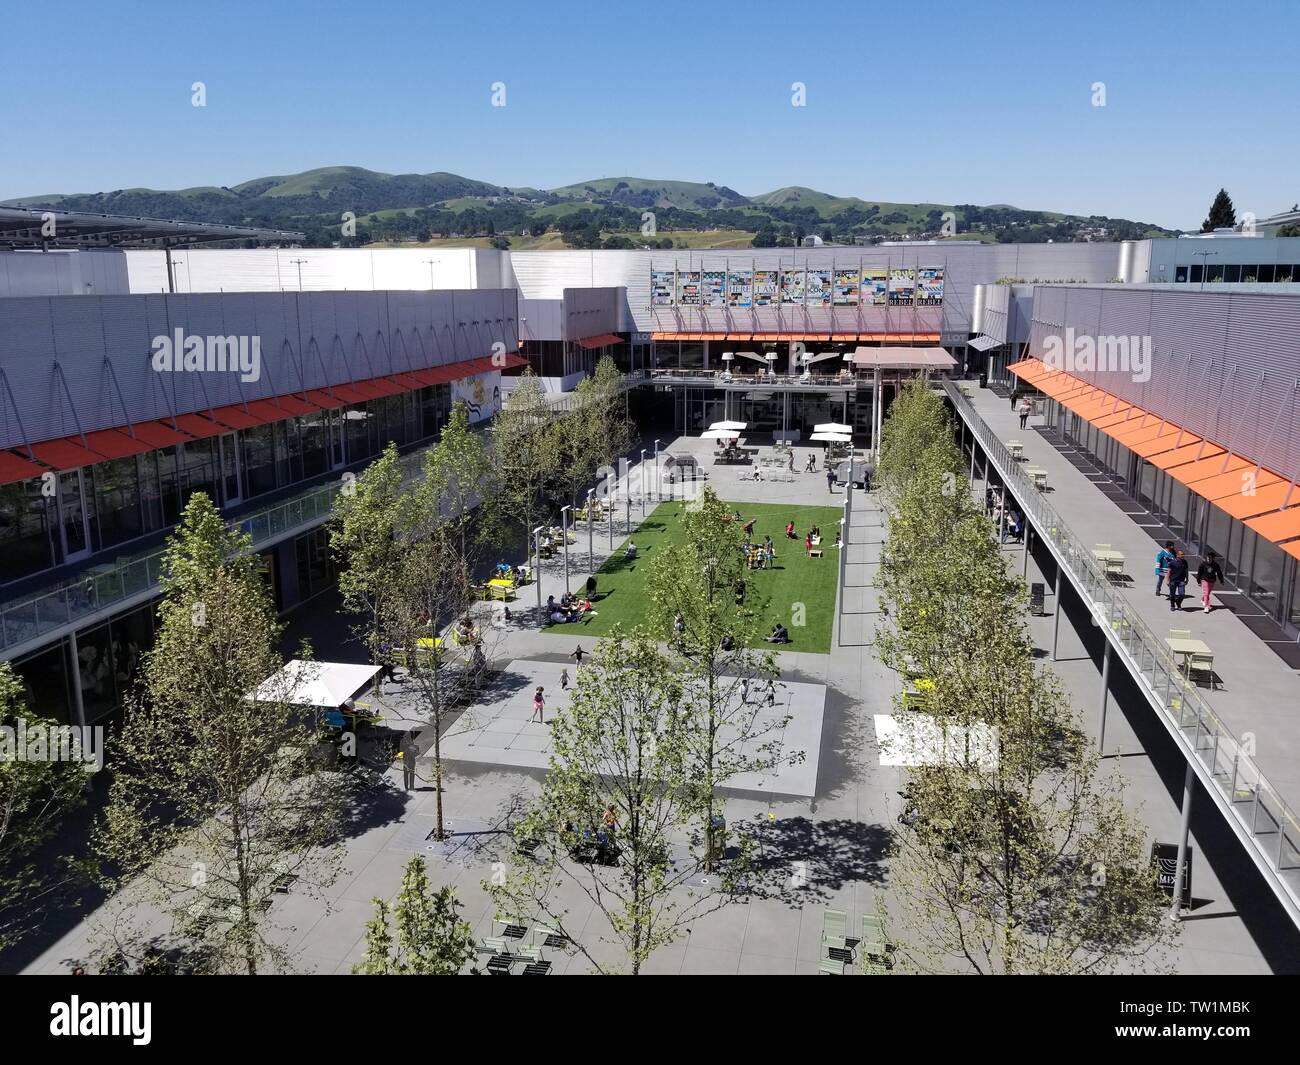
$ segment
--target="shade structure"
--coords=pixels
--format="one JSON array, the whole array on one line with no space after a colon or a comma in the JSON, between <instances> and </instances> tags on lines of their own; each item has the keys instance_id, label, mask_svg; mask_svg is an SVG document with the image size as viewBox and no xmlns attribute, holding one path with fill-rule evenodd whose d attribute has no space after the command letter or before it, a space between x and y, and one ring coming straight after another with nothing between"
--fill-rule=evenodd
<instances>
[{"instance_id":1,"label":"shade structure","mask_svg":"<svg viewBox=\"0 0 1300 1065\"><path fill-rule=\"evenodd\" d=\"M733 432L745 430L747 427L747 422L737 421L720 421L713 423L709 426L710 430L728 430Z\"/></svg>"},{"instance_id":2,"label":"shade structure","mask_svg":"<svg viewBox=\"0 0 1300 1065\"><path fill-rule=\"evenodd\" d=\"M827 433L852 434L852 427L841 423L824 423L814 426L814 433Z\"/></svg>"},{"instance_id":3,"label":"shade structure","mask_svg":"<svg viewBox=\"0 0 1300 1065\"><path fill-rule=\"evenodd\" d=\"M381 669L377 666L346 663L320 662L293 659L246 697L254 701L282 702L298 706L309 706L324 709L337 709L364 689Z\"/></svg>"},{"instance_id":4,"label":"shade structure","mask_svg":"<svg viewBox=\"0 0 1300 1065\"><path fill-rule=\"evenodd\" d=\"M737 430L729 429L711 428L701 434L701 439L726 439L728 440L737 438Z\"/></svg>"},{"instance_id":5,"label":"shade structure","mask_svg":"<svg viewBox=\"0 0 1300 1065\"><path fill-rule=\"evenodd\" d=\"M810 435L809 439L815 441L851 443L853 438L848 433L830 432L815 432Z\"/></svg>"}]
</instances>

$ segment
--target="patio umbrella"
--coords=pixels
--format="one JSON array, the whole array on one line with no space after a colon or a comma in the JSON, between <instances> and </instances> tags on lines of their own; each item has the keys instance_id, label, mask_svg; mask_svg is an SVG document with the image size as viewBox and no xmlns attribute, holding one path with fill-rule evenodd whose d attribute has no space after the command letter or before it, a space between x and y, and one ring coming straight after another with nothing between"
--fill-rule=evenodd
<instances>
[{"instance_id":1,"label":"patio umbrella","mask_svg":"<svg viewBox=\"0 0 1300 1065\"><path fill-rule=\"evenodd\" d=\"M735 439L738 431L730 429L712 428L701 434L701 439L728 440Z\"/></svg>"},{"instance_id":2,"label":"patio umbrella","mask_svg":"<svg viewBox=\"0 0 1300 1065\"><path fill-rule=\"evenodd\" d=\"M726 430L733 433L747 429L747 422L735 421L720 421L711 424L709 430Z\"/></svg>"},{"instance_id":3,"label":"patio umbrella","mask_svg":"<svg viewBox=\"0 0 1300 1065\"><path fill-rule=\"evenodd\" d=\"M814 426L814 432L821 433L852 434L852 427L841 423L823 423Z\"/></svg>"},{"instance_id":4,"label":"patio umbrella","mask_svg":"<svg viewBox=\"0 0 1300 1065\"><path fill-rule=\"evenodd\" d=\"M844 433L826 432L815 432L810 435L809 439L815 441L821 441L847 443L851 443L852 439L850 435Z\"/></svg>"}]
</instances>

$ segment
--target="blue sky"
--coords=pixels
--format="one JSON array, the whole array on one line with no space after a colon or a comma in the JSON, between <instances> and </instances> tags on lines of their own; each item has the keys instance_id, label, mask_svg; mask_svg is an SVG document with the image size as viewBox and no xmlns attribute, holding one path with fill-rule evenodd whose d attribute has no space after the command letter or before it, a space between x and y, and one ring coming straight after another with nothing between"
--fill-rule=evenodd
<instances>
[{"instance_id":1,"label":"blue sky","mask_svg":"<svg viewBox=\"0 0 1300 1065\"><path fill-rule=\"evenodd\" d=\"M29 25L0 66L0 106L9 119L0 147L0 198L46 193L234 183L336 163L392 172L448 171L498 184L549 187L598 177L627 175L716 182L750 195L793 184L866 199L990 203L1127 217L1174 227L1197 226L1221 184L1242 211L1264 217L1300 199L1300 107L1289 44L1296 10L1294 3L1024 3L800 4L742 0L729 4L659 0L653 4L427 0L417 3L185 2L45 3L37 9L10 2L3 17L10 27ZM190 106L194 81L207 84L207 107ZM493 82L505 82L507 107L490 106ZM791 84L806 84L807 106L791 107ZM1092 107L1094 82L1105 83L1106 107Z\"/></svg>"}]
</instances>

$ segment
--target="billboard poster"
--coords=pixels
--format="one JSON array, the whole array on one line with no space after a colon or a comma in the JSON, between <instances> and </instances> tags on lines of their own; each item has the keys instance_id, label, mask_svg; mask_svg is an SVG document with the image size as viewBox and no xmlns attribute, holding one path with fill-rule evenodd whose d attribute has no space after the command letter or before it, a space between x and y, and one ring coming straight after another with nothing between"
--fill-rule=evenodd
<instances>
[{"instance_id":1,"label":"billboard poster","mask_svg":"<svg viewBox=\"0 0 1300 1065\"><path fill-rule=\"evenodd\" d=\"M769 306L776 302L779 282L778 271L772 270L755 270L753 278L753 306Z\"/></svg>"},{"instance_id":2,"label":"billboard poster","mask_svg":"<svg viewBox=\"0 0 1300 1065\"><path fill-rule=\"evenodd\" d=\"M881 269L869 269L863 271L863 303L878 306L886 305L887 276L885 271Z\"/></svg>"},{"instance_id":3,"label":"billboard poster","mask_svg":"<svg viewBox=\"0 0 1300 1065\"><path fill-rule=\"evenodd\" d=\"M674 304L675 270L651 270L651 306L670 306Z\"/></svg>"},{"instance_id":4,"label":"billboard poster","mask_svg":"<svg viewBox=\"0 0 1300 1065\"><path fill-rule=\"evenodd\" d=\"M726 271L703 271L701 282L701 305L707 307L726 307Z\"/></svg>"},{"instance_id":5,"label":"billboard poster","mask_svg":"<svg viewBox=\"0 0 1300 1065\"><path fill-rule=\"evenodd\" d=\"M700 306L701 271L678 271L678 304L684 306Z\"/></svg>"},{"instance_id":6,"label":"billboard poster","mask_svg":"<svg viewBox=\"0 0 1300 1065\"><path fill-rule=\"evenodd\" d=\"M788 271L781 271L780 292L780 303L785 304L802 304L804 300L804 278L805 272L802 268Z\"/></svg>"},{"instance_id":7,"label":"billboard poster","mask_svg":"<svg viewBox=\"0 0 1300 1065\"><path fill-rule=\"evenodd\" d=\"M861 272L857 269L837 269L835 272L832 303L836 306L857 306L859 301L859 289L861 282Z\"/></svg>"},{"instance_id":8,"label":"billboard poster","mask_svg":"<svg viewBox=\"0 0 1300 1065\"><path fill-rule=\"evenodd\" d=\"M745 270L730 272L728 276L727 299L727 306L734 308L749 308L752 302L753 282L753 276L752 271Z\"/></svg>"},{"instance_id":9,"label":"billboard poster","mask_svg":"<svg viewBox=\"0 0 1300 1065\"><path fill-rule=\"evenodd\" d=\"M910 269L892 269L889 274L888 291L888 303L892 306L909 306L913 304L915 289L915 271Z\"/></svg>"},{"instance_id":10,"label":"billboard poster","mask_svg":"<svg viewBox=\"0 0 1300 1065\"><path fill-rule=\"evenodd\" d=\"M820 306L831 306L831 299L832 271L828 269L816 269L806 271L806 301L809 305Z\"/></svg>"},{"instance_id":11,"label":"billboard poster","mask_svg":"<svg viewBox=\"0 0 1300 1065\"><path fill-rule=\"evenodd\" d=\"M918 306L941 306L943 301L944 268L923 268L918 271L917 292L916 302Z\"/></svg>"},{"instance_id":12,"label":"billboard poster","mask_svg":"<svg viewBox=\"0 0 1300 1065\"><path fill-rule=\"evenodd\" d=\"M464 402L468 423L474 424L492 417L499 412L501 406L500 371L492 371L487 373L452 381L450 387L450 399L453 404L459 401Z\"/></svg>"}]
</instances>

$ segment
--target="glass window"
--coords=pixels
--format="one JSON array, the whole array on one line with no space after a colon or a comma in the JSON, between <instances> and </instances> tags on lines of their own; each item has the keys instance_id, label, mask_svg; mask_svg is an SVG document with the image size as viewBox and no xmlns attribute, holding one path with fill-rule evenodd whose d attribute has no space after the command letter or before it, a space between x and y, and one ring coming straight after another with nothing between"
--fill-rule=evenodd
<instances>
[{"instance_id":1,"label":"glass window","mask_svg":"<svg viewBox=\"0 0 1300 1065\"><path fill-rule=\"evenodd\" d=\"M1176 283L1188 282L1188 268L1184 266L1176 268L1174 279Z\"/></svg>"},{"instance_id":2,"label":"glass window","mask_svg":"<svg viewBox=\"0 0 1300 1065\"><path fill-rule=\"evenodd\" d=\"M55 558L51 537L53 533L50 523L53 518L49 502L41 491L43 482L39 477L20 482L0 486L0 556L4 561L2 582L20 578L52 566Z\"/></svg>"},{"instance_id":3,"label":"glass window","mask_svg":"<svg viewBox=\"0 0 1300 1065\"><path fill-rule=\"evenodd\" d=\"M326 588L334 582L335 574L333 555L329 547L329 531L323 528L298 538L295 543L298 578L298 589L299 601L303 601Z\"/></svg>"},{"instance_id":4,"label":"glass window","mask_svg":"<svg viewBox=\"0 0 1300 1065\"><path fill-rule=\"evenodd\" d=\"M1168 524L1173 531L1180 534L1186 531L1187 509L1189 494L1187 487L1179 482L1172 482L1170 499L1169 503Z\"/></svg>"},{"instance_id":5,"label":"glass window","mask_svg":"<svg viewBox=\"0 0 1300 1065\"><path fill-rule=\"evenodd\" d=\"M681 342L679 351L678 368L685 370L704 369L704 342L691 342Z\"/></svg>"},{"instance_id":6,"label":"glass window","mask_svg":"<svg viewBox=\"0 0 1300 1065\"><path fill-rule=\"evenodd\" d=\"M59 640L55 645L14 663L14 670L24 687L26 705L34 712L64 724L73 724L77 721L67 667L67 640Z\"/></svg>"},{"instance_id":7,"label":"glass window","mask_svg":"<svg viewBox=\"0 0 1300 1065\"><path fill-rule=\"evenodd\" d=\"M131 692L136 682L145 652L153 648L155 606L150 604L114 619L110 625L117 702L119 706Z\"/></svg>"},{"instance_id":8,"label":"glass window","mask_svg":"<svg viewBox=\"0 0 1300 1065\"><path fill-rule=\"evenodd\" d=\"M1234 264L1225 264L1223 268L1223 281L1227 283L1236 283L1241 281L1243 276L1243 269L1240 265Z\"/></svg>"},{"instance_id":9,"label":"glass window","mask_svg":"<svg viewBox=\"0 0 1300 1065\"><path fill-rule=\"evenodd\" d=\"M1271 616L1275 613L1276 602L1279 595L1285 557L1280 547L1260 537L1256 548L1254 564L1249 579L1248 596L1267 610Z\"/></svg>"},{"instance_id":10,"label":"glass window","mask_svg":"<svg viewBox=\"0 0 1300 1065\"><path fill-rule=\"evenodd\" d=\"M248 496L254 497L277 488L277 469L274 440L277 423L271 423L249 429L240 434L243 451L243 463Z\"/></svg>"},{"instance_id":11,"label":"glass window","mask_svg":"<svg viewBox=\"0 0 1300 1065\"><path fill-rule=\"evenodd\" d=\"M1213 550L1219 555L1221 560L1228 557L1230 545L1229 541L1234 521L1228 514L1216 506L1210 505L1205 547Z\"/></svg>"},{"instance_id":12,"label":"glass window","mask_svg":"<svg viewBox=\"0 0 1300 1065\"><path fill-rule=\"evenodd\" d=\"M1270 283L1274 282L1276 275L1277 267L1272 264L1261 264L1258 268L1258 276L1257 280L1262 283Z\"/></svg>"},{"instance_id":13,"label":"glass window","mask_svg":"<svg viewBox=\"0 0 1300 1065\"><path fill-rule=\"evenodd\" d=\"M178 458L181 468L181 497L186 504L196 492L203 492L218 506L221 498L218 490L216 462L217 442L213 437L185 442L179 447Z\"/></svg>"},{"instance_id":14,"label":"glass window","mask_svg":"<svg viewBox=\"0 0 1300 1065\"><path fill-rule=\"evenodd\" d=\"M1201 263L1190 266L1189 278L1191 283L1200 283L1204 278L1204 267Z\"/></svg>"},{"instance_id":15,"label":"glass window","mask_svg":"<svg viewBox=\"0 0 1300 1065\"><path fill-rule=\"evenodd\" d=\"M77 634L77 665L79 672L83 707L86 721L90 723L108 715L116 708L117 702L110 627L106 624Z\"/></svg>"},{"instance_id":16,"label":"glass window","mask_svg":"<svg viewBox=\"0 0 1300 1065\"><path fill-rule=\"evenodd\" d=\"M328 430L325 411L306 415L296 420L299 428L301 463L301 479L310 479L326 472L330 467Z\"/></svg>"},{"instance_id":17,"label":"glass window","mask_svg":"<svg viewBox=\"0 0 1300 1065\"><path fill-rule=\"evenodd\" d=\"M98 548L107 548L142 535L146 531L142 520L136 456L97 464L90 472L93 482L98 533Z\"/></svg>"},{"instance_id":18,"label":"glass window","mask_svg":"<svg viewBox=\"0 0 1300 1065\"><path fill-rule=\"evenodd\" d=\"M346 428L347 452L347 463L353 463L370 457L376 453L377 419L368 402L347 406L343 412L343 420Z\"/></svg>"},{"instance_id":19,"label":"glass window","mask_svg":"<svg viewBox=\"0 0 1300 1065\"><path fill-rule=\"evenodd\" d=\"M1223 281L1225 268L1223 264L1206 264L1206 280L1211 283Z\"/></svg>"}]
</instances>

